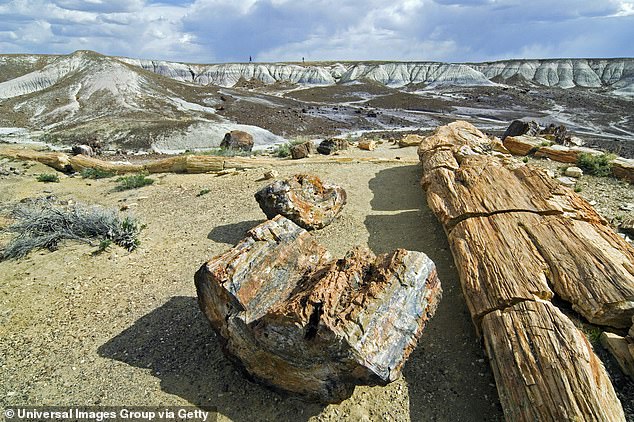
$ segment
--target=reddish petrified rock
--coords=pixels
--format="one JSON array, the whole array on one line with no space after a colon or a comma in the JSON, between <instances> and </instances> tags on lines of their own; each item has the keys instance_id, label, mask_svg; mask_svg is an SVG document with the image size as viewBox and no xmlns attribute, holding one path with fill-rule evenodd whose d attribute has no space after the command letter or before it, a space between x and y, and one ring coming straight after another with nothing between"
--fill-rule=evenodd
<instances>
[{"instance_id":1,"label":"reddish petrified rock","mask_svg":"<svg viewBox=\"0 0 634 422\"><path fill-rule=\"evenodd\" d=\"M340 212L348 199L345 190L338 186L322 182L316 175L296 175L289 179L276 181L257 192L255 197L261 208L269 219L279 214L288 218L300 226L309 230L322 228L331 223Z\"/></svg>"},{"instance_id":2,"label":"reddish petrified rock","mask_svg":"<svg viewBox=\"0 0 634 422\"><path fill-rule=\"evenodd\" d=\"M424 253L399 250L376 257L368 249L356 248L340 260L330 261L329 254L304 230L282 216L277 216L250 231L247 237L231 250L209 261L196 274L195 279L200 307L223 340L225 352L257 379L269 385L325 402L338 402L348 397L358 384L384 385L396 379L428 320L433 314L442 293L433 262Z\"/></svg>"},{"instance_id":3,"label":"reddish petrified rock","mask_svg":"<svg viewBox=\"0 0 634 422\"><path fill-rule=\"evenodd\" d=\"M254 145L254 141L252 135L246 132L237 130L233 130L233 131L226 133L223 140L220 145L221 148L226 148L232 150L251 151Z\"/></svg>"},{"instance_id":4,"label":"reddish petrified rock","mask_svg":"<svg viewBox=\"0 0 634 422\"><path fill-rule=\"evenodd\" d=\"M297 159L306 158L311 155L316 153L316 147L312 141L308 141L297 145L293 145L290 149L291 155L293 159Z\"/></svg>"}]
</instances>

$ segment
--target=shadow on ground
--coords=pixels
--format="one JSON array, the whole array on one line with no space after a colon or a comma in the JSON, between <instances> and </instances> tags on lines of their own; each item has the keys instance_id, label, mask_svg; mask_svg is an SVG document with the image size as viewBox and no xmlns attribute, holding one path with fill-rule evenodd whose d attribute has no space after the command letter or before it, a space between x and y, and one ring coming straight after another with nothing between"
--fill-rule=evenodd
<instances>
[{"instance_id":1,"label":"shadow on ground","mask_svg":"<svg viewBox=\"0 0 634 422\"><path fill-rule=\"evenodd\" d=\"M237 422L264 421L304 421L322 411L323 406L305 402L293 397L285 397L247 380L223 354L218 340L199 309L195 297L173 297L162 306L139 319L131 326L97 349L100 356L120 361L139 368L148 369L161 380L160 384L163 391L181 397L196 406L216 407L220 413Z\"/></svg>"},{"instance_id":2,"label":"shadow on ground","mask_svg":"<svg viewBox=\"0 0 634 422\"><path fill-rule=\"evenodd\" d=\"M377 254L400 248L425 252L435 263L443 289L443 296L436 313L425 329L417 347L410 357L403 371L409 389L410 417L412 421L434 420L443 421L488 421L503 420L493 377L479 340L476 336L461 290L459 280L443 229L427 205L419 182L421 175L420 165L413 165L381 170L368 184L374 196L371 202L372 212L364 221L370 236L367 244Z\"/></svg>"},{"instance_id":3,"label":"shadow on ground","mask_svg":"<svg viewBox=\"0 0 634 422\"><path fill-rule=\"evenodd\" d=\"M264 222L266 220L250 220L216 227L208 234L207 238L219 243L226 243L232 245L236 245L240 240L244 239L247 231Z\"/></svg>"}]
</instances>

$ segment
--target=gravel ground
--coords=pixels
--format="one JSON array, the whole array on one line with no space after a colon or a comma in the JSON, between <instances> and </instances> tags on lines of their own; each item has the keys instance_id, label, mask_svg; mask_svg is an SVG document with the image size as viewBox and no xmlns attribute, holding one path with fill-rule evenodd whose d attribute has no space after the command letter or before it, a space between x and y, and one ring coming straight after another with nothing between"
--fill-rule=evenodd
<instances>
[{"instance_id":1,"label":"gravel ground","mask_svg":"<svg viewBox=\"0 0 634 422\"><path fill-rule=\"evenodd\" d=\"M14 204L25 198L53 195L60 200L72 200L118 208L125 204L147 227L142 233L140 248L131 253L116 247L100 255L91 256L92 247L68 243L55 252L39 251L22 260L0 262L0 367L0 407L14 405L178 405L217 406L221 420L247 421L350 420L389 420L490 421L503 420L491 371L472 326L443 230L427 207L419 185L420 171L413 148L396 150L384 143L384 154L402 157L403 163L302 163L278 168L281 178L299 172L311 172L345 187L350 198L339 220L314 235L338 257L357 244L367 245L377 254L399 247L426 252L436 263L444 291L443 300L404 369L402 378L386 387L358 387L352 397L339 404L324 406L279 394L246 379L221 353L219 343L196 305L193 275L204 261L234 245L247 230L265 219L252 194L267 182L260 179L265 170L251 170L223 176L205 175L160 175L155 184L134 191L114 192L112 179L88 180L62 176L59 183L42 184L33 175L52 171L40 165L24 169L24 174L0 178L0 204ZM197 196L205 188L209 193Z\"/></svg>"}]
</instances>

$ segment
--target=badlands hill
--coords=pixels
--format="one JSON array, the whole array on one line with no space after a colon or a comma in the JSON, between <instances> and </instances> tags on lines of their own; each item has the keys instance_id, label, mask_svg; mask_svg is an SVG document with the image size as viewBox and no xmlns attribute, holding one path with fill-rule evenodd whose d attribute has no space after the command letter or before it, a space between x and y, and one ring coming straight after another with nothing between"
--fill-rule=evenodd
<instances>
[{"instance_id":1,"label":"badlands hill","mask_svg":"<svg viewBox=\"0 0 634 422\"><path fill-rule=\"evenodd\" d=\"M68 55L0 55L0 134L10 141L38 140L54 144L67 144L97 139L113 148L172 152L216 147L227 130L242 129L254 135L256 146L270 145L298 135L318 137L361 131L426 130L455 119L466 119L487 130L501 130L514 118L538 119L545 123L564 123L577 132L605 140L634 141L634 123L630 117L634 95L634 59L597 59L517 60L499 62L455 64L423 62L409 63L364 62L324 63L245 63L204 65L110 57L89 51L79 51Z\"/></svg>"}]
</instances>

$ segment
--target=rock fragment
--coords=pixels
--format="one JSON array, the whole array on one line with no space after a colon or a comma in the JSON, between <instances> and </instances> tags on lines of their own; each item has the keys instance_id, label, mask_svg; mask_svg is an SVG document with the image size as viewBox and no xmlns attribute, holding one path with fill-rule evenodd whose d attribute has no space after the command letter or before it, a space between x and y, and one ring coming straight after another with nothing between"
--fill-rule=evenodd
<instances>
[{"instance_id":1,"label":"rock fragment","mask_svg":"<svg viewBox=\"0 0 634 422\"><path fill-rule=\"evenodd\" d=\"M308 141L297 145L293 145L290 149L292 159L299 159L306 158L316 153L316 149L314 144L312 141Z\"/></svg>"},{"instance_id":2,"label":"rock fragment","mask_svg":"<svg viewBox=\"0 0 634 422\"><path fill-rule=\"evenodd\" d=\"M233 131L226 133L223 140L220 145L221 148L225 148L231 150L248 151L252 151L254 144L253 136L246 132L237 130L233 130Z\"/></svg>"},{"instance_id":3,"label":"rock fragment","mask_svg":"<svg viewBox=\"0 0 634 422\"><path fill-rule=\"evenodd\" d=\"M575 178L579 178L583 176L583 171L581 168L574 166L565 169L565 173L564 171L565 176Z\"/></svg>"},{"instance_id":4,"label":"rock fragment","mask_svg":"<svg viewBox=\"0 0 634 422\"><path fill-rule=\"evenodd\" d=\"M222 339L225 352L255 378L268 385L324 402L338 402L350 396L356 384L384 385L396 379L436 307L441 295L441 288L433 262L424 254L400 249L377 257L365 248L353 249L342 259L331 261L328 253L304 230L282 216L278 216L249 231L247 237L232 249L204 264L195 275L199 306Z\"/></svg>"},{"instance_id":5,"label":"rock fragment","mask_svg":"<svg viewBox=\"0 0 634 422\"><path fill-rule=\"evenodd\" d=\"M294 176L285 180L278 180L263 188L254 195L263 212L270 219L279 214L286 217L303 228L309 230L322 228L329 224L337 217L347 200L345 189L335 185L322 182L317 176L303 174Z\"/></svg>"},{"instance_id":6,"label":"rock fragment","mask_svg":"<svg viewBox=\"0 0 634 422\"><path fill-rule=\"evenodd\" d=\"M327 139L321 142L317 149L318 153L325 155L329 155L333 154L338 151L347 150L349 145L347 140L343 139L331 138L333 139Z\"/></svg>"}]
</instances>

